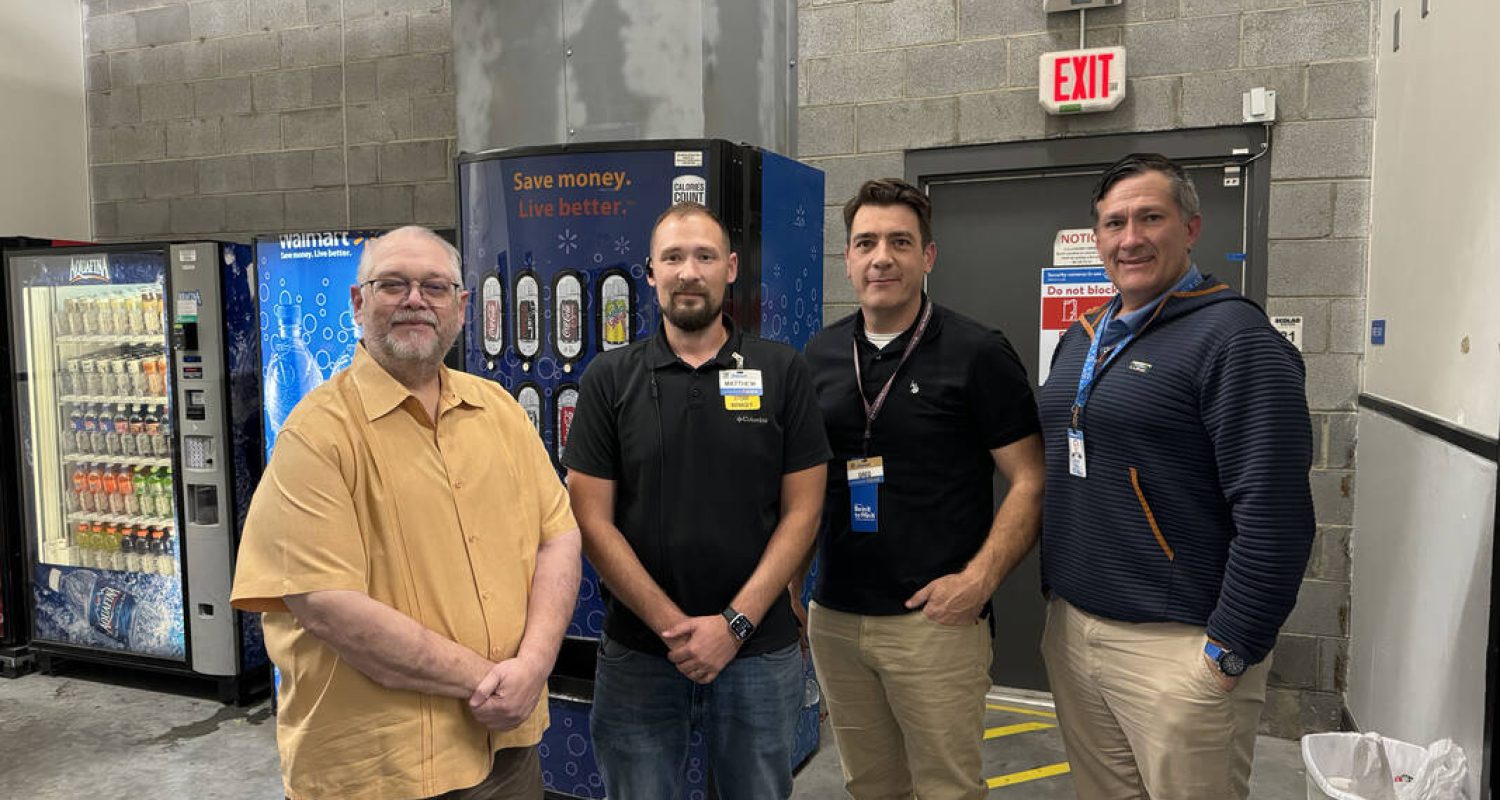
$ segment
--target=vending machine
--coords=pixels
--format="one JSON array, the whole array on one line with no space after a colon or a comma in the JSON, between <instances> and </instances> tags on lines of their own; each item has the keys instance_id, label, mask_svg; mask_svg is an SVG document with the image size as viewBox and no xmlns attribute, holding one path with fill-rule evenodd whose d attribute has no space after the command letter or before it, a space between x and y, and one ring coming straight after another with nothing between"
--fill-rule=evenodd
<instances>
[{"instance_id":1,"label":"vending machine","mask_svg":"<svg viewBox=\"0 0 1500 800\"><path fill-rule=\"evenodd\" d=\"M213 679L223 700L245 701L269 675L257 617L230 609L230 584L239 531L261 466L258 336L252 294L252 263L246 246L206 242L12 251L6 255L19 487L29 577L33 651L44 672L58 659L77 659Z\"/></svg>"},{"instance_id":2,"label":"vending machine","mask_svg":"<svg viewBox=\"0 0 1500 800\"><path fill-rule=\"evenodd\" d=\"M465 334L467 371L498 381L514 394L559 465L578 398L578 380L594 356L656 333L658 321L655 295L644 278L650 231L658 215L676 201L692 200L710 207L725 222L739 259L738 278L726 298L726 309L746 331L801 348L821 324L823 173L767 150L719 140L675 140L522 148L460 156L458 171L460 237L467 285L474 299ZM604 605L597 575L586 562L578 603L548 688L552 723L540 746L545 784L553 797L603 798L603 789L590 744L588 722L595 654L603 625ZM807 658L807 692L793 760L799 766L817 749L819 693ZM688 797L704 797L709 781L702 742L695 742L687 766Z\"/></svg>"},{"instance_id":3,"label":"vending machine","mask_svg":"<svg viewBox=\"0 0 1500 800\"><path fill-rule=\"evenodd\" d=\"M29 621L26 615L27 605L24 592L28 583L24 567L24 537L17 500L19 493L15 462L9 458L0 458L0 677L17 677L30 671L32 663L29 647ZM14 414L13 377L11 372L9 308L0 297L0 362L6 371L5 381L0 382L0 420L11 420ZM4 267L3 254L8 250L54 246L53 240L24 237L0 237L0 270ZM9 424L0 424L0 453L16 452L14 432Z\"/></svg>"}]
</instances>

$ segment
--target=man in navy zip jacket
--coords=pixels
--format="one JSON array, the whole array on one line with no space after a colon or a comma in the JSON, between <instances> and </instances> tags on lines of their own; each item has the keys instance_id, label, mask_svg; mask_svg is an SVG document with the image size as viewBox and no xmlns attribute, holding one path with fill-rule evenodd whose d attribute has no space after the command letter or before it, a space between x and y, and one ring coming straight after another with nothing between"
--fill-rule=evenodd
<instances>
[{"instance_id":1,"label":"man in navy zip jacket","mask_svg":"<svg viewBox=\"0 0 1500 800\"><path fill-rule=\"evenodd\" d=\"M1092 197L1098 248L1119 296L1087 314L1062 337L1039 401L1048 467L1041 551L1044 590L1051 596L1042 647L1079 798L1194 800L1247 797L1255 735L1277 631L1294 606L1315 529L1309 481L1311 434L1301 356L1270 324L1261 308L1211 276L1200 274L1189 255L1202 223L1192 182L1178 165L1157 154L1135 154L1116 162L1101 178Z\"/></svg>"}]
</instances>

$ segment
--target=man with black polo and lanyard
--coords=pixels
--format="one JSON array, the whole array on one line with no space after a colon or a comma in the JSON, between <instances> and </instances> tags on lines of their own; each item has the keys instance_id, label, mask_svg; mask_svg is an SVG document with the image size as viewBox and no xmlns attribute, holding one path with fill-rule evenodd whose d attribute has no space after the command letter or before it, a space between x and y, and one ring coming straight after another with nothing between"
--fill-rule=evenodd
<instances>
[{"instance_id":1,"label":"man with black polo and lanyard","mask_svg":"<svg viewBox=\"0 0 1500 800\"><path fill-rule=\"evenodd\" d=\"M835 459L828 473L819 577L809 615L810 643L840 754L847 789L854 798L983 798L988 791L981 773L980 747L991 656L990 599L1003 579L1033 546L1039 529L1044 467L1035 403L1022 365L1004 335L928 300L922 285L936 258L928 199L917 188L895 178L867 181L843 209L847 233L846 268L861 309L820 332L805 348ZM998 512L994 511L992 482L996 468L1011 487Z\"/></svg>"},{"instance_id":2,"label":"man with black polo and lanyard","mask_svg":"<svg viewBox=\"0 0 1500 800\"><path fill-rule=\"evenodd\" d=\"M789 583L813 544L822 501L829 451L806 363L792 348L743 333L721 310L727 286L736 278L737 262L724 227L706 206L681 202L664 212L653 229L648 274L664 318L657 336L599 356L585 373L565 459L574 512L583 533L585 551L608 589L606 620L598 657L591 729L607 795L615 800L680 798L690 734L695 729L704 735L717 796L726 800L790 797L791 753L805 685Z\"/></svg>"}]
</instances>

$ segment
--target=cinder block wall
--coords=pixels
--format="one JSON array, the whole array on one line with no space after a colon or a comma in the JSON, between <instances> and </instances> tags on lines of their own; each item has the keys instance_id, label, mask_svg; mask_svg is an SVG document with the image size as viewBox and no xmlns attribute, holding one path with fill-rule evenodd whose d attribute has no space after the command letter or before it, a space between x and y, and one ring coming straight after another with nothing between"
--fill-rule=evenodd
<instances>
[{"instance_id":1,"label":"cinder block wall","mask_svg":"<svg viewBox=\"0 0 1500 800\"><path fill-rule=\"evenodd\" d=\"M1036 100L1038 55L1079 45L1077 14L1044 16L1037 0L800 0L800 157L827 171L826 319L852 311L853 298L842 270L843 224L837 208L866 177L902 174L905 149L1104 133L1240 124L1240 93L1257 85L1277 89L1279 118L1273 133L1269 312L1302 316L1317 448L1313 482L1319 522L1318 539L1297 609L1280 639L1263 728L1283 736L1338 726L1347 648L1356 397L1364 311L1377 2L1368 0L1129 0L1118 8L1088 13L1087 44L1127 46L1131 76L1127 101L1112 113L1060 119L1045 116ZM94 235L102 241L198 236L242 238L257 232L406 224L453 225L454 104L448 0L84 0Z\"/></svg>"},{"instance_id":2,"label":"cinder block wall","mask_svg":"<svg viewBox=\"0 0 1500 800\"><path fill-rule=\"evenodd\" d=\"M451 227L455 215L452 176L455 121L448 0L84 0L89 142L95 239L109 241L205 236L244 239L256 233L418 223Z\"/></svg>"},{"instance_id":3,"label":"cinder block wall","mask_svg":"<svg viewBox=\"0 0 1500 800\"><path fill-rule=\"evenodd\" d=\"M853 310L853 297L843 272L844 230L839 207L866 177L903 174L905 149L1094 134L1241 124L1241 93L1259 85L1277 90L1279 119L1272 133L1268 312L1303 316L1309 399L1317 438L1313 482L1319 525L1315 549L1298 602L1277 646L1263 729L1285 737L1339 726L1349 624L1349 557L1354 489L1355 413L1363 324L1378 3L1368 0L1128 0L1117 8L1087 13L1087 46L1126 46L1130 78L1126 102L1111 113L1065 118L1048 117L1037 104L1038 57L1043 51L1073 49L1079 45L1078 14L1045 15L1035 0L800 0L800 157L827 171L825 319L833 320Z\"/></svg>"}]
</instances>

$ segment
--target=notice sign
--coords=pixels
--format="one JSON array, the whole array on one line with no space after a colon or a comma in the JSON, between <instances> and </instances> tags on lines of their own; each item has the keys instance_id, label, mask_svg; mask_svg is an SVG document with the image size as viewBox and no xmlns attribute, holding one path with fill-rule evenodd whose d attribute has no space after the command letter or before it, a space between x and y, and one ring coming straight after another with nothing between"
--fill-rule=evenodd
<instances>
[{"instance_id":1,"label":"notice sign","mask_svg":"<svg viewBox=\"0 0 1500 800\"><path fill-rule=\"evenodd\" d=\"M1095 233L1091 228L1058 230L1054 244L1053 265L1057 267L1086 266L1103 266L1097 247Z\"/></svg>"},{"instance_id":2,"label":"notice sign","mask_svg":"<svg viewBox=\"0 0 1500 800\"><path fill-rule=\"evenodd\" d=\"M1056 115L1108 111L1120 105L1126 94L1126 58L1123 46L1043 53L1039 60L1039 101L1049 113Z\"/></svg>"},{"instance_id":3,"label":"notice sign","mask_svg":"<svg viewBox=\"0 0 1500 800\"><path fill-rule=\"evenodd\" d=\"M1108 302L1115 295L1115 289L1103 267L1058 267L1041 270L1041 301L1038 372L1038 385L1046 382L1053 354L1063 334L1085 313Z\"/></svg>"}]
</instances>

